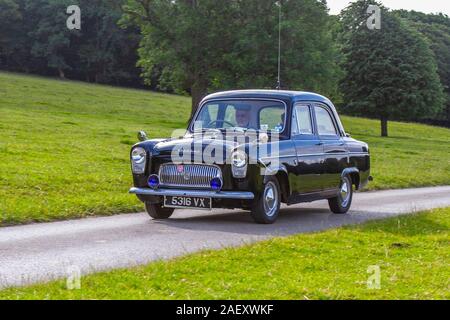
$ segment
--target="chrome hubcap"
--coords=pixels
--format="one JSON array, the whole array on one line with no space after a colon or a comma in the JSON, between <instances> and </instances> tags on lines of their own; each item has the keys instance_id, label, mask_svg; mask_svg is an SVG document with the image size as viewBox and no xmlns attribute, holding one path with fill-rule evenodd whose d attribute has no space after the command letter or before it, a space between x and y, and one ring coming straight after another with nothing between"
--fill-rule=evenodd
<instances>
[{"instance_id":1,"label":"chrome hubcap","mask_svg":"<svg viewBox=\"0 0 450 320\"><path fill-rule=\"evenodd\" d=\"M352 187L350 181L345 177L342 182L340 190L340 195L342 203L342 206L345 207L347 206L350 200L351 190Z\"/></svg>"},{"instance_id":2,"label":"chrome hubcap","mask_svg":"<svg viewBox=\"0 0 450 320\"><path fill-rule=\"evenodd\" d=\"M276 212L278 205L278 196L277 189L274 183L273 182L269 182L266 186L264 193L264 209L267 216L272 217Z\"/></svg>"}]
</instances>

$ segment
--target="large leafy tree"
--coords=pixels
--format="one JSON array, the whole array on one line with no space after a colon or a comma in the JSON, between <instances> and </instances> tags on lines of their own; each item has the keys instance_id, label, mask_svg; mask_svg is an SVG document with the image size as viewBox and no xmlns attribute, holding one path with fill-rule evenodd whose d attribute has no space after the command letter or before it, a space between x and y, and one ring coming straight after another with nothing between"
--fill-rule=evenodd
<instances>
[{"instance_id":1,"label":"large leafy tree","mask_svg":"<svg viewBox=\"0 0 450 320\"><path fill-rule=\"evenodd\" d=\"M66 26L66 21L68 17L66 13L66 8L74 3L72 0L27 0L25 10L33 13L32 20L34 27L28 34L33 41L31 52L34 57L41 58L46 61L49 68L57 70L60 77L65 79L65 72L72 69L70 65L70 61L74 61L75 53L70 47L72 39L78 35L76 32L69 30Z\"/></svg>"},{"instance_id":2,"label":"large leafy tree","mask_svg":"<svg viewBox=\"0 0 450 320\"><path fill-rule=\"evenodd\" d=\"M117 25L122 15L122 10L123 0L111 0L107 1L99 0L79 0L79 5L82 11L82 29L80 32L80 36L72 40L71 46L77 53L80 66L77 71L80 75L85 77L87 81L106 83L125 83L136 84L136 79L139 79L139 70L136 66L139 37L137 30L133 29L122 29Z\"/></svg>"},{"instance_id":3,"label":"large leafy tree","mask_svg":"<svg viewBox=\"0 0 450 320\"><path fill-rule=\"evenodd\" d=\"M7 50L11 47L14 38L13 33L16 32L17 25L22 21L22 17L19 9L19 5L15 1L11 0L0 0L0 20L2 23L0 30L0 55L1 53L5 54Z\"/></svg>"},{"instance_id":4,"label":"large leafy tree","mask_svg":"<svg viewBox=\"0 0 450 320\"><path fill-rule=\"evenodd\" d=\"M140 56L139 64L144 70L144 76L147 80L152 78L156 68L159 72L160 88L164 90L187 91L192 94L192 109L195 110L197 103L206 93L211 82L226 69L223 57L232 51L237 30L236 18L239 14L238 0L221 1L211 0L175 0L129 0L125 8L126 14L124 18L125 23L135 23L141 30L143 39L139 50Z\"/></svg>"},{"instance_id":5,"label":"large leafy tree","mask_svg":"<svg viewBox=\"0 0 450 320\"><path fill-rule=\"evenodd\" d=\"M210 90L233 88L268 87L275 88L277 80L278 50L278 21L279 11L276 0L230 0L226 1L206 0L128 0L124 21L140 26L143 37L140 49L140 65L143 69L145 79L150 80L158 74L161 89L190 92L192 96L192 111L196 110L199 100ZM316 90L331 95L336 92L336 76L333 49L329 30L327 10L325 1L307 0L282 0L282 86L286 88Z\"/></svg>"},{"instance_id":6,"label":"large leafy tree","mask_svg":"<svg viewBox=\"0 0 450 320\"><path fill-rule=\"evenodd\" d=\"M112 0L108 1L92 0L0 0L0 20L2 24L0 31L0 65L2 69L50 75L59 74L62 78L66 77L96 82L138 86L142 84L136 64L138 56L137 52L140 36L138 30L134 28L124 29L119 26L118 22L122 16L122 6L125 0ZM68 30L66 23L68 16L66 12L67 7L73 3L81 7L81 30Z\"/></svg>"},{"instance_id":7,"label":"large leafy tree","mask_svg":"<svg viewBox=\"0 0 450 320\"><path fill-rule=\"evenodd\" d=\"M239 3L239 14L237 21L238 29L232 50L224 57L230 67L223 75L223 81L218 81L218 89L227 88L243 88L254 87L273 88L277 82L279 15L279 5L281 2L281 87L297 90L313 90L332 96L336 96L337 69L335 61L336 51L332 41L330 29L332 22L328 14L325 1L307 0L287 0L278 2L269 0L247 0Z\"/></svg>"},{"instance_id":8,"label":"large leafy tree","mask_svg":"<svg viewBox=\"0 0 450 320\"><path fill-rule=\"evenodd\" d=\"M0 66L5 68L13 65L14 54L20 47L17 37L21 30L20 29L23 22L23 17L21 12L20 7L17 1L11 0L0 0L0 20L1 24L0 29Z\"/></svg>"},{"instance_id":9,"label":"large leafy tree","mask_svg":"<svg viewBox=\"0 0 450 320\"><path fill-rule=\"evenodd\" d=\"M446 108L441 117L440 118L450 121L450 19L448 16L441 14L427 14L419 12L402 10L395 13L406 20L427 38L429 45L435 55L438 67L438 71L446 96Z\"/></svg>"},{"instance_id":10,"label":"large leafy tree","mask_svg":"<svg viewBox=\"0 0 450 320\"><path fill-rule=\"evenodd\" d=\"M444 98L433 54L423 36L386 9L381 4L377 4L382 10L382 18L381 29L370 30L366 23L370 15L367 11L368 6L375 2L366 0L360 0L350 5L342 14L341 21L344 30L342 38L345 60L343 66L346 74L342 82L341 87L345 101L352 110L360 115L379 118L381 122L381 136L388 136L388 120L392 119L409 120L414 120L436 114L442 109Z\"/></svg>"}]
</instances>

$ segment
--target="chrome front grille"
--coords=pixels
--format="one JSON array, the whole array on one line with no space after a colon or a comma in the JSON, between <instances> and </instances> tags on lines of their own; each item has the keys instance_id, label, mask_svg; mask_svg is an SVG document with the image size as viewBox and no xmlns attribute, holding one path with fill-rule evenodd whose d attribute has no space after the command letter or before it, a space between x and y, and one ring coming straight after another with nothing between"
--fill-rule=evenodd
<instances>
[{"instance_id":1,"label":"chrome front grille","mask_svg":"<svg viewBox=\"0 0 450 320\"><path fill-rule=\"evenodd\" d=\"M160 183L161 187L185 187L192 188L211 189L210 183L212 179L217 177L222 178L222 173L219 167L210 165L188 164L184 165L168 164L162 164L159 171Z\"/></svg>"}]
</instances>

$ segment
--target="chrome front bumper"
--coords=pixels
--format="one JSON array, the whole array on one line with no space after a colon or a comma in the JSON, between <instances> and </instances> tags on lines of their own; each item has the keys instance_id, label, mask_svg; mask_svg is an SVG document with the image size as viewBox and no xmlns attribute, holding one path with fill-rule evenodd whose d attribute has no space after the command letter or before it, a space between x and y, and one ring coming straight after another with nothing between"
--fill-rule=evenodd
<instances>
[{"instance_id":1,"label":"chrome front bumper","mask_svg":"<svg viewBox=\"0 0 450 320\"><path fill-rule=\"evenodd\" d=\"M223 191L217 192L213 191L193 190L169 189L160 189L136 188L131 188L129 193L138 195L151 196L171 196L178 197L176 196L199 197L203 198L224 199L247 200L253 200L255 196L252 192L232 191Z\"/></svg>"}]
</instances>

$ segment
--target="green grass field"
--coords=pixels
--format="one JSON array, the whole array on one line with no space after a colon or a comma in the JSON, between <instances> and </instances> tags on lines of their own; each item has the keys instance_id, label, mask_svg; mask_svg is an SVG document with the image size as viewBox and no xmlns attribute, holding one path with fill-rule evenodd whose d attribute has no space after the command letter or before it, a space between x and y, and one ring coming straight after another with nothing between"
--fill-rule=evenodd
<instances>
[{"instance_id":1,"label":"green grass field","mask_svg":"<svg viewBox=\"0 0 450 320\"><path fill-rule=\"evenodd\" d=\"M284 238L279 238L239 248L204 252L165 262L156 262L144 267L101 273L82 277L80 290L67 290L66 281L61 281L24 288L17 288L0 291L0 299L252 299L411 299L450 299L450 234L450 208L373 222L358 226L352 226L311 234L305 234ZM379 269L379 288L375 279L368 279ZM368 280L372 286L368 287Z\"/></svg>"},{"instance_id":2,"label":"green grass field","mask_svg":"<svg viewBox=\"0 0 450 320\"><path fill-rule=\"evenodd\" d=\"M136 132L144 128L152 138L170 136L173 129L185 128L190 109L190 99L186 97L159 94L141 90L124 89L74 82L53 80L0 72L0 225L33 222L140 211L144 207L127 192L132 182L128 157L130 146L136 142ZM400 188L450 184L450 130L442 128L414 124L390 123L391 138L379 138L379 122L365 119L343 117L346 129L355 137L370 143L373 157L373 174L375 181L370 185L370 189Z\"/></svg>"}]
</instances>

